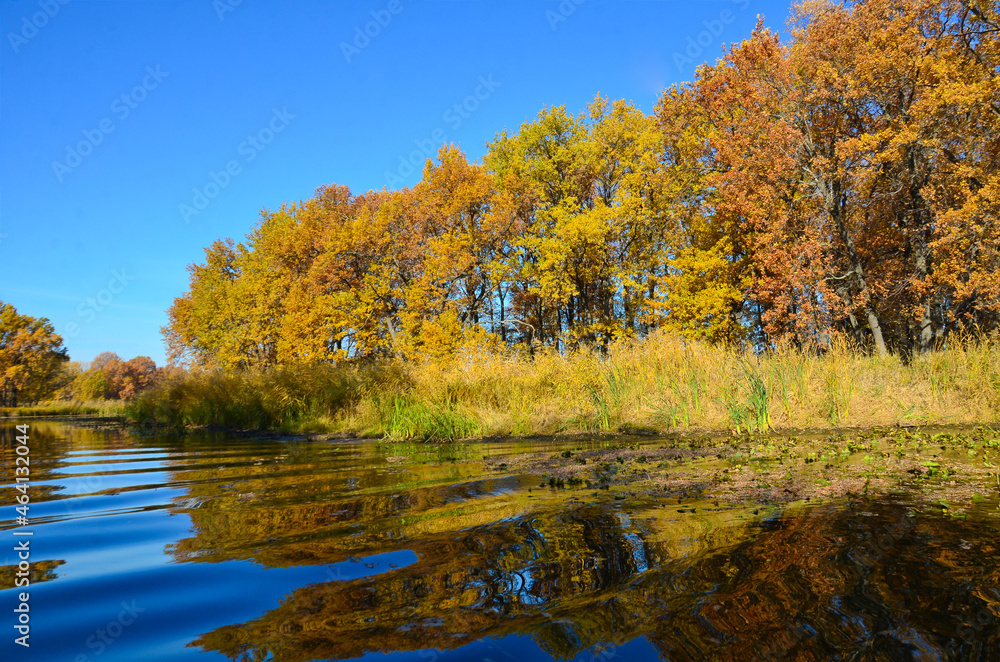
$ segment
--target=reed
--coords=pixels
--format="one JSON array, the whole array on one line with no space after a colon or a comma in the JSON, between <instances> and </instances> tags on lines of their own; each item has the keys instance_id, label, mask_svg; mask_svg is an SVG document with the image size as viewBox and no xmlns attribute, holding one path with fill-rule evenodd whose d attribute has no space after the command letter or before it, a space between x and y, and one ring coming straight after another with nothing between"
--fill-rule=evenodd
<instances>
[{"instance_id":1,"label":"reed","mask_svg":"<svg viewBox=\"0 0 1000 662\"><path fill-rule=\"evenodd\" d=\"M874 357L840 342L822 355L786 347L761 355L689 341L661 332L644 339L619 343L607 353L542 351L531 357L516 353L469 352L452 358L403 363L290 366L238 372L195 370L179 373L128 403L127 416L136 423L334 433L402 439L453 439L466 437L644 429L662 431L689 429L761 432L774 429L943 423L954 424L993 422L1000 418L1000 346L997 338L963 339L946 348L905 362L898 357Z\"/></svg>"},{"instance_id":2,"label":"reed","mask_svg":"<svg viewBox=\"0 0 1000 662\"><path fill-rule=\"evenodd\" d=\"M124 412L124 403L118 400L73 401L65 400L56 400L58 401L43 402L32 406L14 407L0 407L0 418L48 417L69 416L79 417L86 416L111 417L121 417Z\"/></svg>"}]
</instances>

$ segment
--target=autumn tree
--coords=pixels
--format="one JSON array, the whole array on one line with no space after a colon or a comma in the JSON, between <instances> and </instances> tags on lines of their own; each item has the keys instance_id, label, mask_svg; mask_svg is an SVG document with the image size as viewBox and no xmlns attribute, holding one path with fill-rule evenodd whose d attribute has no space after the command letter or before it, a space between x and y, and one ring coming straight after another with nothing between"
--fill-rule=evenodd
<instances>
[{"instance_id":1,"label":"autumn tree","mask_svg":"<svg viewBox=\"0 0 1000 662\"><path fill-rule=\"evenodd\" d=\"M806 346L823 346L831 332L843 332L878 351L924 352L954 329L996 315L995 262L996 229L983 182L995 176L995 84L980 61L995 53L996 30L967 27L987 15L956 3L871 1L852 5L810 1L795 8L791 46L781 46L776 35L759 24L751 38L731 48L717 64L700 68L695 83L665 93L658 109L669 159L687 144L690 152L677 163L702 164L703 195L691 194L701 207L677 248L687 264L677 264L674 287L688 307L703 298L740 271L745 289L740 312L734 298L730 313L743 320L760 346L787 341ZM729 268L703 279L697 244L697 237L721 242L716 265Z\"/></svg>"},{"instance_id":2,"label":"autumn tree","mask_svg":"<svg viewBox=\"0 0 1000 662\"><path fill-rule=\"evenodd\" d=\"M583 115L572 116L562 106L543 110L535 121L522 125L516 134L501 132L490 146L485 161L523 230L515 244L507 270L511 283L511 317L521 320L520 336L530 332L537 340L574 347L581 345L606 346L616 338L644 333L656 325L656 279L663 275L668 218L660 191L656 122L627 102L611 102L598 96Z\"/></svg>"},{"instance_id":3,"label":"autumn tree","mask_svg":"<svg viewBox=\"0 0 1000 662\"><path fill-rule=\"evenodd\" d=\"M664 328L684 336L763 351L785 343L822 352L838 334L878 353L924 353L960 329L990 330L1000 325L1000 181L998 177L1000 102L997 7L968 0L808 0L794 6L789 41L759 23L750 37L726 49L716 62L700 66L693 81L665 90L651 116L631 103L598 97L579 115L561 106L544 108L535 119L497 134L480 163L471 163L456 147L444 145L413 188L352 194L345 186L323 186L311 198L265 211L243 243L220 239L207 249L205 262L191 266L190 289L173 303L164 332L172 361L231 368L389 356L410 360L458 354L468 347L608 348L613 341Z\"/></svg>"},{"instance_id":4,"label":"autumn tree","mask_svg":"<svg viewBox=\"0 0 1000 662\"><path fill-rule=\"evenodd\" d=\"M453 352L464 344L490 345L503 323L497 317L496 294L502 286L503 261L509 256L513 230L518 226L515 218L493 209L493 177L481 165L469 163L463 153L452 145L441 148L437 164L428 160L422 179L412 191L415 229L412 239L418 259L412 261L411 279L406 285L404 306L398 313L405 339L401 348L408 353L416 352L438 356Z\"/></svg>"},{"instance_id":5,"label":"autumn tree","mask_svg":"<svg viewBox=\"0 0 1000 662\"><path fill-rule=\"evenodd\" d=\"M995 315L998 303L995 285L996 253L985 246L996 246L996 218L988 212L990 194L982 195L987 182L996 181L997 109L997 30L986 11L965 2L873 0L847 5L811 1L798 6L793 17L793 42L790 56L803 94L796 101L796 124L803 137L798 164L808 191L820 201L832 231L831 258L837 269L826 278L840 280L842 301L864 313L877 351L926 352L951 331L977 317Z\"/></svg>"},{"instance_id":6,"label":"autumn tree","mask_svg":"<svg viewBox=\"0 0 1000 662\"><path fill-rule=\"evenodd\" d=\"M69 360L60 335L56 334L50 320L19 314L12 304L0 301L0 405L13 406L40 401L52 394L57 387L61 365Z\"/></svg>"},{"instance_id":7,"label":"autumn tree","mask_svg":"<svg viewBox=\"0 0 1000 662\"><path fill-rule=\"evenodd\" d=\"M154 361L149 357L141 356L125 361L114 352L103 352L94 358L88 367L77 374L70 387L73 397L86 400L101 399L129 399L142 390L150 386L158 379L159 373Z\"/></svg>"}]
</instances>

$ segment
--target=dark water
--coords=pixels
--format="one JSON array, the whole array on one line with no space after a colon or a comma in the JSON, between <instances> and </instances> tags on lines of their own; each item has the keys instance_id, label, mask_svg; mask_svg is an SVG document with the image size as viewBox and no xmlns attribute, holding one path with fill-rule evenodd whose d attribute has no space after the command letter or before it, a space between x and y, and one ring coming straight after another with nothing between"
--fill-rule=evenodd
<instances>
[{"instance_id":1,"label":"dark water","mask_svg":"<svg viewBox=\"0 0 1000 662\"><path fill-rule=\"evenodd\" d=\"M540 488L538 477L510 477L484 471L483 455L539 449L527 443L446 446L261 441L217 436L134 438L120 432L53 423L31 425L30 525L15 526L13 425L4 423L0 498L0 633L0 659L74 661L209 659L302 661L325 659L534 661L539 660L1000 660L1000 540L995 498L961 519L930 513L908 498L830 503L781 511L760 507L717 508L711 503L631 496L610 490ZM30 650L14 645L17 600L15 530L31 535Z\"/></svg>"}]
</instances>

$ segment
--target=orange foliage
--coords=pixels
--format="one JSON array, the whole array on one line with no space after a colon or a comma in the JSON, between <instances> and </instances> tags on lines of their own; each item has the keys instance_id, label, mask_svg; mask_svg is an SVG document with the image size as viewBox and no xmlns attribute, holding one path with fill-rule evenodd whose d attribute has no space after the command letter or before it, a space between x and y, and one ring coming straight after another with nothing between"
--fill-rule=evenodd
<instances>
[{"instance_id":1,"label":"orange foliage","mask_svg":"<svg viewBox=\"0 0 1000 662\"><path fill-rule=\"evenodd\" d=\"M762 25L714 64L700 67L693 82L664 91L653 116L629 103L598 98L578 117L561 107L545 108L534 121L497 135L481 164L469 163L457 148L445 145L414 188L352 195L344 186L321 187L313 198L265 212L244 245L218 241L206 250L206 263L191 267L191 289L174 303L164 330L173 360L237 367L385 355L441 357L471 346L598 346L665 328L689 337L762 348L786 344L824 349L838 333L878 352L924 353L960 329L990 331L1000 325L1000 169L1000 23L996 6L955 0L871 0L848 4L811 0L794 7L789 44Z\"/></svg>"}]
</instances>

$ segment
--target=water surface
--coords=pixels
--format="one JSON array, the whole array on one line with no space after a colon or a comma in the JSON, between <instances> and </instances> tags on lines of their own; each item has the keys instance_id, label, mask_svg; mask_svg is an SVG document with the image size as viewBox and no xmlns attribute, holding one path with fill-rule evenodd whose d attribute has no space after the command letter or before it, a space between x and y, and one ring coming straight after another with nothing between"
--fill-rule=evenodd
<instances>
[{"instance_id":1,"label":"water surface","mask_svg":"<svg viewBox=\"0 0 1000 662\"><path fill-rule=\"evenodd\" d=\"M31 649L13 646L16 566L13 475L14 423L3 423L0 574L4 659L71 660L491 660L990 660L1000 660L1000 521L995 493L966 510L962 519L929 509L913 493L784 506L739 505L579 486L551 488L538 475L498 473L489 458L539 450L558 452L567 444L552 442L499 442L440 445L262 440L220 435L144 436L68 423L31 423Z\"/></svg>"}]
</instances>

